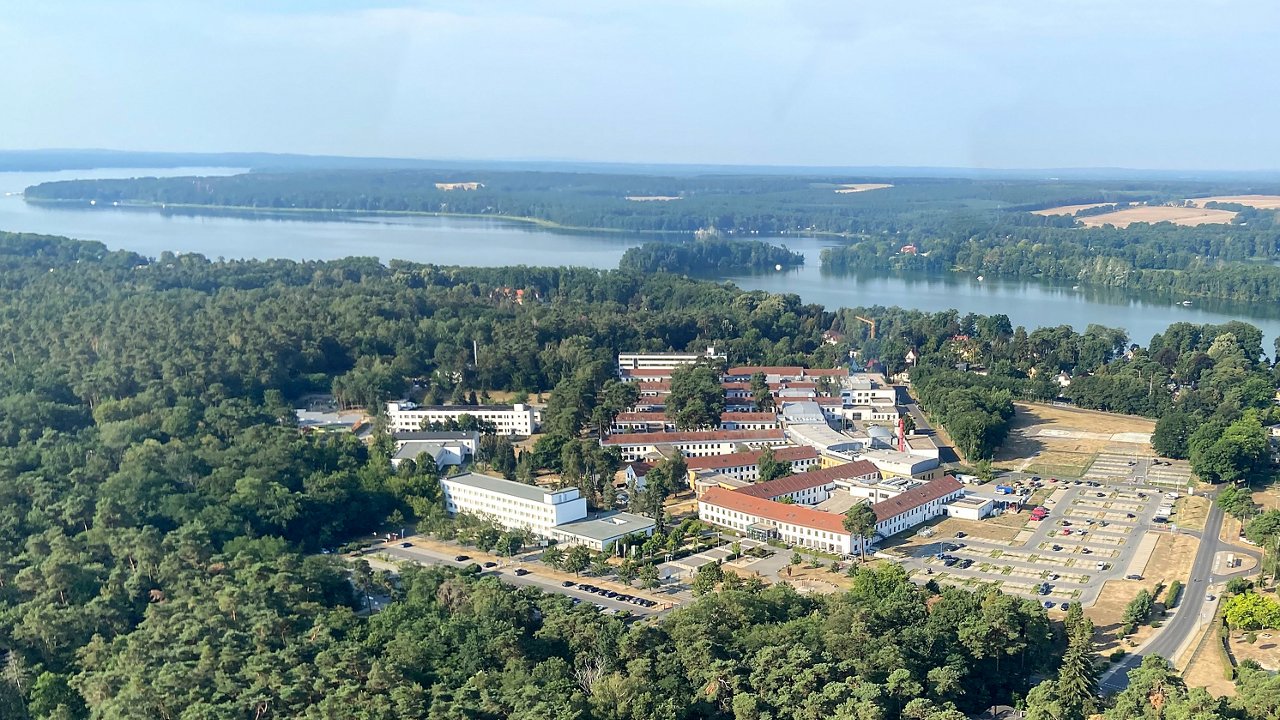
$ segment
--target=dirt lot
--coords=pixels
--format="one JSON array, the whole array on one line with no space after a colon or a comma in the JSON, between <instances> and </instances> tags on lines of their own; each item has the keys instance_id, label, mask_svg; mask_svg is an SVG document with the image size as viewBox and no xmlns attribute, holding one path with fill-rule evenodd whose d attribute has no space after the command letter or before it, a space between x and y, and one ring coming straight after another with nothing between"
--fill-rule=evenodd
<instances>
[{"instance_id":1,"label":"dirt lot","mask_svg":"<svg viewBox=\"0 0 1280 720\"><path fill-rule=\"evenodd\" d=\"M1215 628L1211 625L1205 629L1212 635L1203 641L1183 672L1183 676L1188 686L1195 687L1204 687L1212 696L1233 696L1235 692L1234 682L1226 679L1225 672L1225 661L1219 648Z\"/></svg>"},{"instance_id":2,"label":"dirt lot","mask_svg":"<svg viewBox=\"0 0 1280 720\"><path fill-rule=\"evenodd\" d=\"M978 521L949 517L940 517L920 526L915 533L903 533L895 536L880 544L881 549L917 547L952 540L957 532L964 532L968 538L1004 543L1013 541L1019 530L1026 522L1028 517L1026 513L1020 514L1007 513L999 517ZM924 536L918 531L927 527L933 531L932 536ZM1008 518L1009 522L999 522Z\"/></svg>"},{"instance_id":3,"label":"dirt lot","mask_svg":"<svg viewBox=\"0 0 1280 720\"><path fill-rule=\"evenodd\" d=\"M835 192L841 194L847 194L863 192L880 189L892 188L893 184L875 183L856 183L854 184L842 184Z\"/></svg>"},{"instance_id":4,"label":"dirt lot","mask_svg":"<svg viewBox=\"0 0 1280 720\"><path fill-rule=\"evenodd\" d=\"M1114 203L1089 203L1084 204L1061 206L1039 210L1032 211L1032 214L1044 216L1063 215L1073 215L1083 210L1110 205Z\"/></svg>"},{"instance_id":5,"label":"dirt lot","mask_svg":"<svg viewBox=\"0 0 1280 720\"><path fill-rule=\"evenodd\" d=\"M1104 655L1117 648L1132 649L1146 640L1156 630L1148 624L1141 625L1135 634L1121 640L1116 635L1126 606L1142 588L1153 589L1159 582L1166 586L1176 578L1185 584L1198 546L1198 538L1186 535L1165 535L1160 537L1141 581L1118 579L1105 583L1096 603L1085 611L1095 625L1095 637L1099 653ZM1156 599L1156 611L1152 616L1158 618L1160 610L1164 608L1164 589Z\"/></svg>"},{"instance_id":6,"label":"dirt lot","mask_svg":"<svg viewBox=\"0 0 1280 720\"><path fill-rule=\"evenodd\" d=\"M1274 195L1260 195L1254 194L1252 195L1217 196L1196 199L1191 201L1201 207L1206 203L1211 202L1240 204L1260 209L1280 209L1280 196Z\"/></svg>"},{"instance_id":7,"label":"dirt lot","mask_svg":"<svg viewBox=\"0 0 1280 720\"><path fill-rule=\"evenodd\" d=\"M1110 437L1122 433L1150 433L1154 431L1154 422L1144 418L1048 405L1016 403L1016 413L1008 438L995 458L1000 467L1012 470L1022 470L1043 475L1077 477L1083 474L1098 453L1122 447L1130 454L1148 456L1154 454L1147 443L1117 443Z\"/></svg>"},{"instance_id":8,"label":"dirt lot","mask_svg":"<svg viewBox=\"0 0 1280 720\"><path fill-rule=\"evenodd\" d=\"M1086 227L1099 227L1109 224L1122 228L1138 222L1155 223L1168 221L1180 226L1195 226L1205 224L1228 224L1237 214L1232 211L1208 209L1193 207L1153 206L1139 206L1102 214L1079 218Z\"/></svg>"},{"instance_id":9,"label":"dirt lot","mask_svg":"<svg viewBox=\"0 0 1280 720\"><path fill-rule=\"evenodd\" d=\"M1202 496L1184 496L1175 501L1174 514L1174 519L1179 529L1202 530L1211 504L1210 500Z\"/></svg>"}]
</instances>

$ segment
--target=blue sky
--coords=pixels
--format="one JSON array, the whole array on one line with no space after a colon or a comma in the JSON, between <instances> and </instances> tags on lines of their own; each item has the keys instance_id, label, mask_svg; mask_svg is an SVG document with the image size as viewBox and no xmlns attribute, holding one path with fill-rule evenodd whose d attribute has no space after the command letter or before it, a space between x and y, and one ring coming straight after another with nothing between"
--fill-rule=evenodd
<instances>
[{"instance_id":1,"label":"blue sky","mask_svg":"<svg viewBox=\"0 0 1280 720\"><path fill-rule=\"evenodd\" d=\"M386 3L258 1L48 0L11 4L0 17L0 99L0 148L85 147L187 151L236 150L438 158L531 159L744 164L1253 169L1280 169L1280 56L1275 39L1280 13L1276 0L860 0L793 2L735 0L542 2L494 0Z\"/></svg>"}]
</instances>

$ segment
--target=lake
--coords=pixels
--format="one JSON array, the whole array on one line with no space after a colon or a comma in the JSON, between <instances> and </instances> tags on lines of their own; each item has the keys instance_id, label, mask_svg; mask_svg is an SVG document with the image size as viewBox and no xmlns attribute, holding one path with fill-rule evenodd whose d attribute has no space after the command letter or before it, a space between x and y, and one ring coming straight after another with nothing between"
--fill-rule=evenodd
<instances>
[{"instance_id":1,"label":"lake","mask_svg":"<svg viewBox=\"0 0 1280 720\"><path fill-rule=\"evenodd\" d=\"M110 248L130 250L153 257L166 250L199 253L212 258L281 258L326 260L358 255L450 265L571 265L613 269L625 250L644 241L634 236L604 233L560 233L517 222L417 216L358 216L321 213L213 213L26 204L19 194L26 186L61 179L232 174L242 170L222 168L76 170L51 173L0 173L0 230L49 234L102 242ZM796 293L805 301L831 307L884 305L935 311L950 309L981 314L1006 313L1014 324L1029 327L1066 324L1082 330L1090 323L1126 328L1133 340L1143 344L1173 322L1217 323L1242 319L1263 329L1267 351L1273 338L1280 336L1280 308L1201 300L1186 308L1169 300L1108 289L1080 289L1023 281L908 275L836 276L820 272L819 252L838 240L809 237L769 238L807 256L803 267L783 272L725 278L747 289Z\"/></svg>"}]
</instances>

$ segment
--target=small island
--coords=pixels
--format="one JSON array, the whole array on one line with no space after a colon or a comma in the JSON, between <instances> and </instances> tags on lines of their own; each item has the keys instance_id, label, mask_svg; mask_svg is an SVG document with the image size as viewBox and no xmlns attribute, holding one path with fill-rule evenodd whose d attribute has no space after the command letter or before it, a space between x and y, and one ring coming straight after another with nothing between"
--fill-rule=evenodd
<instances>
[{"instance_id":1,"label":"small island","mask_svg":"<svg viewBox=\"0 0 1280 720\"><path fill-rule=\"evenodd\" d=\"M790 250L784 246L778 246L755 240L739 241L714 238L707 238L684 243L650 242L626 251L619 263L620 270L646 273L665 272L695 276L714 274L748 273L782 269L803 265L804 255Z\"/></svg>"}]
</instances>

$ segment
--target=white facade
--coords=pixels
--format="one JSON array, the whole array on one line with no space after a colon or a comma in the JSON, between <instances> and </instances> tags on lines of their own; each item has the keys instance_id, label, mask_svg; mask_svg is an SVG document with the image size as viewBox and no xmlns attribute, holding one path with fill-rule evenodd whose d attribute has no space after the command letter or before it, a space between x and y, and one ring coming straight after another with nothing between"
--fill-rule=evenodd
<instances>
[{"instance_id":1,"label":"white facade","mask_svg":"<svg viewBox=\"0 0 1280 720\"><path fill-rule=\"evenodd\" d=\"M602 551L610 545L627 537L636 535L651 536L657 524L651 519L638 515L622 512L610 512L595 518L579 520L552 528L551 537L565 546L583 545L593 550Z\"/></svg>"},{"instance_id":2,"label":"white facade","mask_svg":"<svg viewBox=\"0 0 1280 720\"><path fill-rule=\"evenodd\" d=\"M651 369L669 370L680 366L692 364L704 359L710 359L723 358L723 355L717 355L714 347L709 347L704 354L690 353L619 353L618 358L618 370L621 375L623 370Z\"/></svg>"},{"instance_id":3,"label":"white facade","mask_svg":"<svg viewBox=\"0 0 1280 720\"><path fill-rule=\"evenodd\" d=\"M451 515L462 513L489 518L505 527L526 529L541 537L552 537L552 530L555 526L583 519L587 514L586 502L575 487L553 491L478 473L466 473L461 475L441 479L440 483L444 497L446 511Z\"/></svg>"},{"instance_id":4,"label":"white facade","mask_svg":"<svg viewBox=\"0 0 1280 720\"><path fill-rule=\"evenodd\" d=\"M735 530L745 534L764 534L788 544L848 555L858 552L858 544L852 535L827 522L817 523L808 513L826 514L821 511L798 507L799 512L788 514L768 512L768 514L730 509L713 503L700 501L698 505L700 521ZM771 503L783 507L789 507L778 503ZM831 515L837 522L838 516Z\"/></svg>"},{"instance_id":5,"label":"white facade","mask_svg":"<svg viewBox=\"0 0 1280 720\"><path fill-rule=\"evenodd\" d=\"M743 445L752 448L787 446L788 442L781 430L769 430L751 431L741 430L737 431L719 431L679 433L656 433L611 435L601 440L604 446L617 448L621 454L623 462L633 462L658 451L660 447L677 449L687 458L723 455L737 452Z\"/></svg>"},{"instance_id":6,"label":"white facade","mask_svg":"<svg viewBox=\"0 0 1280 720\"><path fill-rule=\"evenodd\" d=\"M460 405L438 406L419 406L411 402L388 402L386 408L391 432L418 431L424 423L441 423L458 419L465 414L484 422L492 423L500 435L530 436L537 430L540 420L540 413L531 406L520 404L507 406L497 405L464 406Z\"/></svg>"},{"instance_id":7,"label":"white facade","mask_svg":"<svg viewBox=\"0 0 1280 720\"><path fill-rule=\"evenodd\" d=\"M713 461L705 463L689 463L690 473L708 472L724 475L740 481L755 482L759 477L759 462L757 453L733 453L734 459L730 462ZM774 447L775 459L779 462L789 462L794 473L801 473L820 467L820 459L816 452L806 452L809 448Z\"/></svg>"},{"instance_id":8,"label":"white facade","mask_svg":"<svg viewBox=\"0 0 1280 720\"><path fill-rule=\"evenodd\" d=\"M980 520L990 515L994 508L994 500L987 498L968 496L954 500L945 507L945 514L951 517L972 520Z\"/></svg>"}]
</instances>

